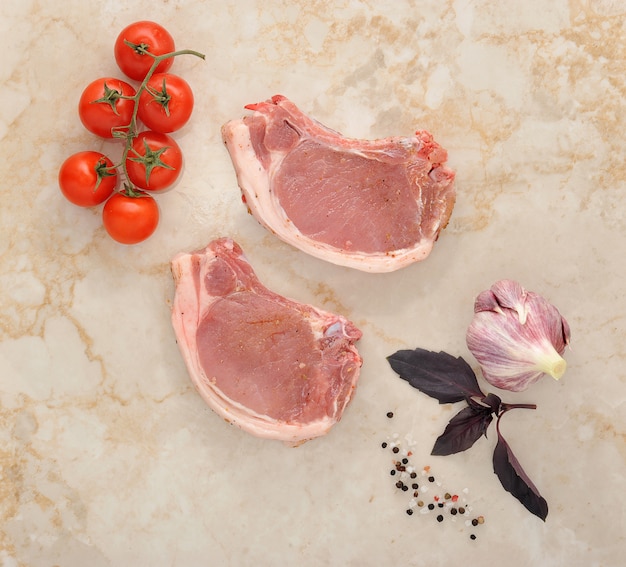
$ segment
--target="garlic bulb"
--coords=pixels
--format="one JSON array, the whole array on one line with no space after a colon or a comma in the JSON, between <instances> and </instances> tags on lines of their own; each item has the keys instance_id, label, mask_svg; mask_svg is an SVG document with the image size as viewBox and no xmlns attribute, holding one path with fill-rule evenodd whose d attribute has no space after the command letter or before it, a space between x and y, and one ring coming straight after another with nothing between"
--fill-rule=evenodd
<instances>
[{"instance_id":1,"label":"garlic bulb","mask_svg":"<svg viewBox=\"0 0 626 567\"><path fill-rule=\"evenodd\" d=\"M473 319L468 329L466 339L468 347L481 366L483 375L488 382L499 388L514 391L522 391L546 374L558 380L565 373L566 361L561 357L570 338L569 325L556 308L540 295L527 291L517 282L510 280L499 280L488 290L479 294L475 302Z\"/></svg>"}]
</instances>

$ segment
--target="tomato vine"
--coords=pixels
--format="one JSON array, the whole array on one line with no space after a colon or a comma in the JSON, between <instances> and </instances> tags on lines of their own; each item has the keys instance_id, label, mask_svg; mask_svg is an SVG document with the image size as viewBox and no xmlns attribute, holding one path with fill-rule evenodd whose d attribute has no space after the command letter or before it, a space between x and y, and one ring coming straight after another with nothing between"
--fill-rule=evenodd
<instances>
[{"instance_id":1,"label":"tomato vine","mask_svg":"<svg viewBox=\"0 0 626 567\"><path fill-rule=\"evenodd\" d=\"M146 90L148 82L162 61L181 55L193 55L204 60L205 55L197 51L186 49L172 52L160 55L154 55L148 49L143 49L141 54L151 56L154 60L151 66L137 90L135 95L131 96L122 95L119 97L133 101L134 105L130 123L125 126L113 128L112 131L113 137L124 140L125 144L120 163L113 166L116 169L121 168L125 178L124 190L136 189L129 178L126 162L132 149L134 139L138 136L137 123L137 116L139 108L139 102L141 94ZM131 158L134 161L147 161L147 159L138 154ZM137 49L136 45L126 40L123 42L132 49ZM154 166L146 162L146 168Z\"/></svg>"},{"instance_id":2,"label":"tomato vine","mask_svg":"<svg viewBox=\"0 0 626 567\"><path fill-rule=\"evenodd\" d=\"M122 30L114 43L114 56L120 70L128 77L140 85L136 88L127 82L115 77L100 78L88 84L81 95L78 106L79 117L86 129L99 137L120 140L123 145L120 162L116 164L101 152L85 151L79 152L66 159L60 167L58 181L62 194L73 204L83 207L92 207L104 203L102 214L104 228L113 239L124 244L133 244L143 241L153 233L158 223L159 213L157 202L151 194L170 187L174 184L182 170L183 159L181 150L175 140L166 133L178 130L185 124L191 115L194 103L192 90L182 77L167 73L176 56L189 55L205 59L205 54L189 49L176 50L173 38L166 29L154 22L140 21L131 24ZM154 89L154 82L161 86L160 90Z\"/></svg>"}]
</instances>

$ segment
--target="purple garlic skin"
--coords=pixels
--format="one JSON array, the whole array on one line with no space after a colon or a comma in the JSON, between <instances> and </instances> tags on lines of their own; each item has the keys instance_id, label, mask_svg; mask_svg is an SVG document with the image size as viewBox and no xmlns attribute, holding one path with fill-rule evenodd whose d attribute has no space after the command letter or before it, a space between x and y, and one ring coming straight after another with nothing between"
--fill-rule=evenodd
<instances>
[{"instance_id":1,"label":"purple garlic skin","mask_svg":"<svg viewBox=\"0 0 626 567\"><path fill-rule=\"evenodd\" d=\"M467 346L480 365L484 378L495 387L512 391L523 391L545 374L559 380L565 371L566 363L562 355L570 339L570 327L555 307L540 295L527 291L517 282L510 280L499 280L488 290L479 294L475 301L474 316L466 335Z\"/></svg>"}]
</instances>

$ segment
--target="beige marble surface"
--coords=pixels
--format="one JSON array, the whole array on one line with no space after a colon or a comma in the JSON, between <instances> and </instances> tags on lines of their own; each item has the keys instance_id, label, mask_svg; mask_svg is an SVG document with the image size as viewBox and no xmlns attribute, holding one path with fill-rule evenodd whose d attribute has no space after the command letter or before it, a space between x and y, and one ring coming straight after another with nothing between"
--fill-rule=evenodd
<instances>
[{"instance_id":1,"label":"beige marble surface","mask_svg":"<svg viewBox=\"0 0 626 567\"><path fill-rule=\"evenodd\" d=\"M40 567L352 565L475 565L617 567L624 564L626 425L626 311L625 125L626 5L618 0L546 0L248 1L216 1L4 0L1 5L0 204L0 566ZM374 275L326 264L288 247L265 232L245 211L218 128L243 113L243 105L283 93L326 125L354 137L373 138L429 129L448 151L457 176L458 201L449 226L426 261L391 274ZM221 234L238 239L262 280L279 293L348 315L362 330L363 373L357 394L340 424L328 436L294 449L248 436L212 414L192 388L169 326L169 305L173 291L168 261L176 252L200 247ZM179 59L174 68L192 84L198 102L192 122L176 136L187 158L183 179L175 189L158 197L163 219L156 235L139 247L113 244L101 227L100 210L82 211L64 201L55 183L58 166L69 154L84 149L118 150L93 138L79 123L75 107L83 86L96 77L117 73L111 47L118 32L130 22L147 17L167 25L179 46L206 52L207 60ZM547 379L505 400L538 403L538 410L508 414L502 426L516 454L551 506L545 523L527 513L499 484L490 464L495 432L464 454L430 458L432 444L455 409L420 395L392 373L384 358L399 348L425 347L471 358L463 340L476 294L504 276L552 299L573 328L567 373L559 383ZM474 529L462 520L438 523L432 514L406 515L407 498L390 480L391 455L379 443L396 435L419 469L428 464L443 489L456 493L486 522Z\"/></svg>"}]
</instances>

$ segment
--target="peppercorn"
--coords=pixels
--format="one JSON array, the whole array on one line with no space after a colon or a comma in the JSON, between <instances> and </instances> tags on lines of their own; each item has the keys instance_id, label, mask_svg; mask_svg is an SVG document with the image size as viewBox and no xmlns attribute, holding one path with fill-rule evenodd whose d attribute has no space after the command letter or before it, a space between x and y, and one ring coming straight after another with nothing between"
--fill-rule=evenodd
<instances>
[{"instance_id":1,"label":"peppercorn","mask_svg":"<svg viewBox=\"0 0 626 567\"><path fill-rule=\"evenodd\" d=\"M386 416L391 419L394 415L393 412L389 411L391 412L387 412Z\"/></svg>"},{"instance_id":2,"label":"peppercorn","mask_svg":"<svg viewBox=\"0 0 626 567\"><path fill-rule=\"evenodd\" d=\"M445 520L445 508L449 508L451 516L461 515L465 514L470 515L471 509L463 506L458 506L459 495L449 492L440 495L435 487L430 488L435 492L430 503L418 498L420 494L428 491L429 487L424 481L420 481L422 488L418 491L420 485L416 480L419 475L430 483L436 483L436 477L431 472L431 466L424 466L421 470L421 476L412 464L410 458L412 453L403 449L402 443L397 441L399 434L394 434L393 439L389 441L384 441L379 444L384 449L390 448L394 454L399 456L392 459L393 467L390 471L390 476L395 477L394 482L397 489L407 493L411 488L411 499L405 509L406 514L410 516L414 515L424 508L421 512L426 513L430 511L438 510L435 516L439 524ZM470 517L467 525L477 526L485 521L483 516ZM476 534L469 534L472 540L476 539ZM386 413L389 418L393 417L393 412ZM442 482L437 482L437 486L442 486ZM406 484L404 480L411 478ZM469 490L463 489L464 494Z\"/></svg>"}]
</instances>

